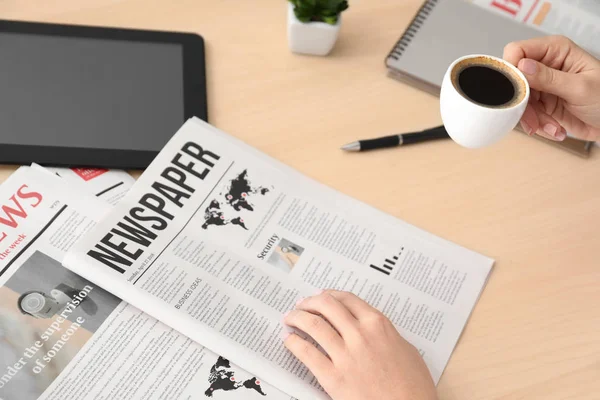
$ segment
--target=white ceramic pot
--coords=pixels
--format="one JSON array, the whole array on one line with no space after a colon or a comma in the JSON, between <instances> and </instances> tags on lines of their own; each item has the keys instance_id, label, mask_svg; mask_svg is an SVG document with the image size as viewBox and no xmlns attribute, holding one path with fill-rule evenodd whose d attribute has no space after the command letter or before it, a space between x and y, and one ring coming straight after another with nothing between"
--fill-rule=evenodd
<instances>
[{"instance_id":1,"label":"white ceramic pot","mask_svg":"<svg viewBox=\"0 0 600 400\"><path fill-rule=\"evenodd\" d=\"M479 148L490 145L498 141L514 129L524 113L530 94L530 88L524 75L514 66L502 59L486 55L469 55L458 59L449 66L442 83L440 98L440 109L443 122L447 132L454 141L467 148ZM456 68L460 68L462 63L480 60L478 59L489 59L507 68L512 72L515 79L522 86L520 98L505 107L492 107L476 103L465 97L453 84L452 76Z\"/></svg>"},{"instance_id":2,"label":"white ceramic pot","mask_svg":"<svg viewBox=\"0 0 600 400\"><path fill-rule=\"evenodd\" d=\"M337 24L333 25L323 22L316 22L304 23L298 20L295 15L293 10L294 6L288 2L288 41L290 50L295 53L317 55L323 56L329 54L336 42L340 28L341 22L341 14L338 18Z\"/></svg>"}]
</instances>

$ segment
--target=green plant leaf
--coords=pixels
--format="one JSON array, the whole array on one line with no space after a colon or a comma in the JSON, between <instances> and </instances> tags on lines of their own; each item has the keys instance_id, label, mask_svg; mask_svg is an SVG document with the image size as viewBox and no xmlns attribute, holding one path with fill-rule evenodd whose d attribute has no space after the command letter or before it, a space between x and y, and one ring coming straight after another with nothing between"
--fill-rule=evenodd
<instances>
[{"instance_id":1,"label":"green plant leaf","mask_svg":"<svg viewBox=\"0 0 600 400\"><path fill-rule=\"evenodd\" d=\"M294 6L294 13L299 20L303 22L318 21L322 21L333 25L337 23L339 14L349 7L347 0L289 0Z\"/></svg>"},{"instance_id":2,"label":"green plant leaf","mask_svg":"<svg viewBox=\"0 0 600 400\"><path fill-rule=\"evenodd\" d=\"M323 17L323 21L329 24L334 25L336 24L338 19L337 15L335 16L327 16Z\"/></svg>"}]
</instances>

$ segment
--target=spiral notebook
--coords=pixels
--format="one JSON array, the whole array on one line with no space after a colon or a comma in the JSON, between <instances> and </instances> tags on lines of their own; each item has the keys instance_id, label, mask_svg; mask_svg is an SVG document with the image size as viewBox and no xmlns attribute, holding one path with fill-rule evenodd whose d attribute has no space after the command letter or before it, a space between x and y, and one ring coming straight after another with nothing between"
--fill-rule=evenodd
<instances>
[{"instance_id":1,"label":"spiral notebook","mask_svg":"<svg viewBox=\"0 0 600 400\"><path fill-rule=\"evenodd\" d=\"M386 58L386 65L388 69L388 75L392 77L435 95L439 95L440 88L446 68L457 58L469 54L486 54L502 57L504 46L511 41L527 39L546 35L543 32L490 12L463 0L426 0L391 51ZM555 142L535 136L539 139L584 157L588 156L591 143L569 138L562 142Z\"/></svg>"}]
</instances>

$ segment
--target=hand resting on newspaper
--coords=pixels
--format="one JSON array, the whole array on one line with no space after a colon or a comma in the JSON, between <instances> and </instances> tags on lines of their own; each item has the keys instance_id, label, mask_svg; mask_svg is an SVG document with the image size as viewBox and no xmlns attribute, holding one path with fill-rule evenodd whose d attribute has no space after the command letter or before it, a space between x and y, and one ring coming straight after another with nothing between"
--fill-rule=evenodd
<instances>
[{"instance_id":1,"label":"hand resting on newspaper","mask_svg":"<svg viewBox=\"0 0 600 400\"><path fill-rule=\"evenodd\" d=\"M326 351L329 357L325 355L313 345L296 334L290 334L285 340L286 347L311 370L321 385L334 400L363 400L368 399L391 400L437 400L436 390L429 371L417 349L400 336L393 324L380 312L353 294L346 292L327 290L318 295L304 299L297 304L295 308L285 316L284 323L308 334Z\"/></svg>"},{"instance_id":2,"label":"hand resting on newspaper","mask_svg":"<svg viewBox=\"0 0 600 400\"><path fill-rule=\"evenodd\" d=\"M516 66L522 71L530 84L531 94L529 104L521 120L522 128L529 134L536 134L557 141L564 140L567 132L583 140L594 141L600 140L600 61L564 36L551 36L510 43L504 48L504 59Z\"/></svg>"}]
</instances>

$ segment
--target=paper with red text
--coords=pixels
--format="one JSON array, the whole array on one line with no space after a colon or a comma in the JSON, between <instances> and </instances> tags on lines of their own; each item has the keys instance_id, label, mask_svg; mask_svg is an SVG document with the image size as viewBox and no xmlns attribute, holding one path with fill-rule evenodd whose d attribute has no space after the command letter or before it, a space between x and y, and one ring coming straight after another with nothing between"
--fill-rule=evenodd
<instances>
[{"instance_id":1,"label":"paper with red text","mask_svg":"<svg viewBox=\"0 0 600 400\"><path fill-rule=\"evenodd\" d=\"M590 0L470 0L474 4L511 19L537 28L551 35L561 34L568 37L597 56L600 56L600 1Z\"/></svg>"},{"instance_id":2,"label":"paper with red text","mask_svg":"<svg viewBox=\"0 0 600 400\"><path fill-rule=\"evenodd\" d=\"M116 204L124 196L135 181L133 177L125 171L94 168L70 168L48 167L42 167L37 164L32 164L32 168L42 168L57 175L65 180L72 186L94 195L112 205Z\"/></svg>"},{"instance_id":3,"label":"paper with red text","mask_svg":"<svg viewBox=\"0 0 600 400\"><path fill-rule=\"evenodd\" d=\"M20 168L0 186L0 400L125 399L187 399L194 398L290 400L288 396L225 359L208 350L100 287L65 268L61 263L67 250L111 208L106 202L38 166Z\"/></svg>"}]
</instances>

